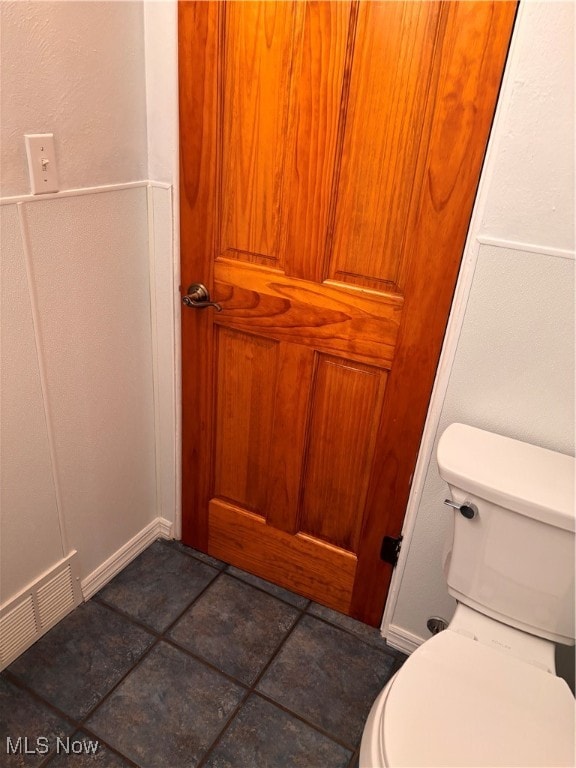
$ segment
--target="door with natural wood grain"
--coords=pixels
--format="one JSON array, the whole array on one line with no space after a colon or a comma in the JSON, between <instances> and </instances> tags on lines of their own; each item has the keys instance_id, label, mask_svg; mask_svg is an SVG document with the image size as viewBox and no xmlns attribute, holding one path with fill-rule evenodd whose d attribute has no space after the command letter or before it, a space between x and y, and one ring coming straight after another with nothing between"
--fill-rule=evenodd
<instances>
[{"instance_id":1,"label":"door with natural wood grain","mask_svg":"<svg viewBox=\"0 0 576 768\"><path fill-rule=\"evenodd\" d=\"M183 307L182 328L183 394L183 540L192 546L369 623L379 623L392 568L379 557L383 536L400 534L417 453L514 18L515 2L266 2L181 2L179 6L180 72L182 292L192 283L203 282L223 309Z\"/></svg>"}]
</instances>

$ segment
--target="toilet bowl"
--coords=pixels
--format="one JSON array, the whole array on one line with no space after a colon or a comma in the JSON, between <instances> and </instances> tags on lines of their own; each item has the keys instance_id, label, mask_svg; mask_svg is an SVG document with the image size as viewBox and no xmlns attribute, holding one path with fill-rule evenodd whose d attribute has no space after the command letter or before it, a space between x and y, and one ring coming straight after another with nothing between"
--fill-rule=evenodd
<instances>
[{"instance_id":1,"label":"toilet bowl","mask_svg":"<svg viewBox=\"0 0 576 768\"><path fill-rule=\"evenodd\" d=\"M567 683L545 669L544 665L509 655L449 628L426 642L410 656L401 669L389 682L375 701L365 727L361 745L360 768L379 768L383 766L465 767L472 766L494 767L499 766L575 766L574 740L575 702Z\"/></svg>"},{"instance_id":2,"label":"toilet bowl","mask_svg":"<svg viewBox=\"0 0 576 768\"><path fill-rule=\"evenodd\" d=\"M566 682L555 674L554 643L574 644L574 462L572 458L456 423L446 430L437 449L440 474L448 483L455 506L453 544L446 570L448 590L459 602L449 627L425 642L412 654L375 700L363 732L359 768L435 766L575 766L575 700Z\"/></svg>"}]
</instances>

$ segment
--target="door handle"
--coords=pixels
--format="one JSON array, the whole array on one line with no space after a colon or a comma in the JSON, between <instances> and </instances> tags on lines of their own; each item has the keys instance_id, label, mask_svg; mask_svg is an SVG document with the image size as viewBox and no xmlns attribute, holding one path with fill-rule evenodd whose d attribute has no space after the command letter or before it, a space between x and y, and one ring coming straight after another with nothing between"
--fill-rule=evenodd
<instances>
[{"instance_id":1,"label":"door handle","mask_svg":"<svg viewBox=\"0 0 576 768\"><path fill-rule=\"evenodd\" d=\"M185 306L202 309L209 307L213 307L218 311L222 311L222 306L218 303L211 301L209 292L203 284L199 283L195 283L188 287L187 294L182 298L182 302Z\"/></svg>"}]
</instances>

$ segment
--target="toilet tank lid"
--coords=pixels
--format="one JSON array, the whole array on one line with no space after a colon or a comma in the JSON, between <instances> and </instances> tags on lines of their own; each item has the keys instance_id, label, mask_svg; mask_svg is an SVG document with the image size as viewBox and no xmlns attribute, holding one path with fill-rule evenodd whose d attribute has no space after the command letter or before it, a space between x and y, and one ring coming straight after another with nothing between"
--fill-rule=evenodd
<instances>
[{"instance_id":1,"label":"toilet tank lid","mask_svg":"<svg viewBox=\"0 0 576 768\"><path fill-rule=\"evenodd\" d=\"M576 463L573 457L459 423L454 423L447 428L441 437L438 445L437 456L440 475L449 484L486 500L530 517L566 530L575 531L575 496L574 492Z\"/></svg>"}]
</instances>

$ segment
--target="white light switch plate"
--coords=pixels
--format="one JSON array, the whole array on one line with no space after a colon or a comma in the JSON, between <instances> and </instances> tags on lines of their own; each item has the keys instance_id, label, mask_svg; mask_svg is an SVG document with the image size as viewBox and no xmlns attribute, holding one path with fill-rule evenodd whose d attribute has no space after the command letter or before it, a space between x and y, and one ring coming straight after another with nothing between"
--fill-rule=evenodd
<instances>
[{"instance_id":1,"label":"white light switch plate","mask_svg":"<svg viewBox=\"0 0 576 768\"><path fill-rule=\"evenodd\" d=\"M54 137L52 133L46 134L25 134L25 140L32 195L59 191L59 186L54 143Z\"/></svg>"}]
</instances>

